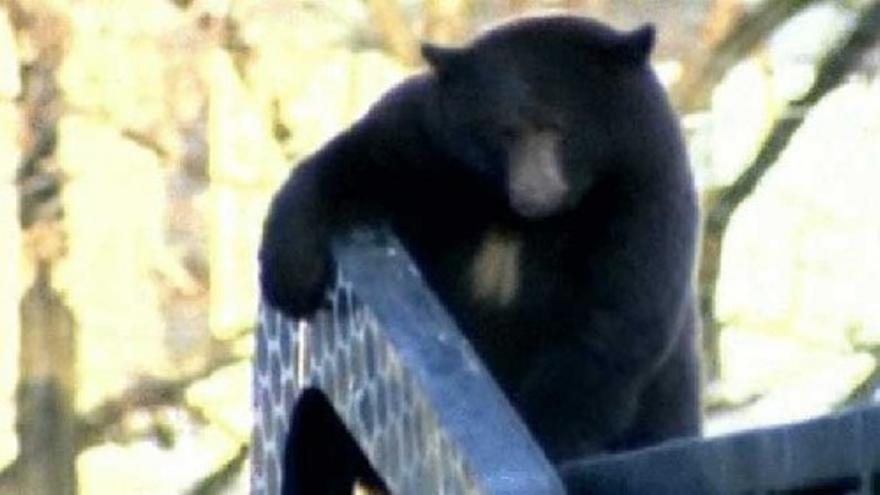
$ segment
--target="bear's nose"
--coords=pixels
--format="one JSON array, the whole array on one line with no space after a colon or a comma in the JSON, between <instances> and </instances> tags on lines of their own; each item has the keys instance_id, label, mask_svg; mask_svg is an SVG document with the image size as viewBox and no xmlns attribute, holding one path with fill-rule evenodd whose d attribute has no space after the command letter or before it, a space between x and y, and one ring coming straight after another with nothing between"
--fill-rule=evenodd
<instances>
[{"instance_id":1,"label":"bear's nose","mask_svg":"<svg viewBox=\"0 0 880 495\"><path fill-rule=\"evenodd\" d=\"M527 218L542 218L558 212L564 206L570 187L565 176L558 151L558 134L551 132L526 133L512 148L510 156L510 166L508 178L508 194L511 208L517 213Z\"/></svg>"}]
</instances>

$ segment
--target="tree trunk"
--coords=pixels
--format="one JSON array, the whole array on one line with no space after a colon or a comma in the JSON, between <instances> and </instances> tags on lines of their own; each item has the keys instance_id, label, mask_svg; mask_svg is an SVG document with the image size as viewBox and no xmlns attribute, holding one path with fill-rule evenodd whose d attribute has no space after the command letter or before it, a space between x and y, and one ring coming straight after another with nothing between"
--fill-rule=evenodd
<instances>
[{"instance_id":1,"label":"tree trunk","mask_svg":"<svg viewBox=\"0 0 880 495\"><path fill-rule=\"evenodd\" d=\"M23 135L23 158L17 173L20 224L24 234L24 253L33 268L33 282L19 303L20 330L19 381L17 392L17 412L16 427L19 443L19 455L14 465L16 493L40 495L71 495L77 492L74 392L75 388L75 328L73 316L51 283L52 266L67 253L60 194L62 178L53 161L57 134L57 123L62 110L62 99L55 76L64 54L67 37L66 16L48 5L10 2L10 12L15 30L34 47L35 56L22 65L21 111L26 124Z\"/></svg>"},{"instance_id":2,"label":"tree trunk","mask_svg":"<svg viewBox=\"0 0 880 495\"><path fill-rule=\"evenodd\" d=\"M709 50L695 50L686 62L682 78L672 86L671 95L676 107L684 114L707 108L713 90L730 69L750 54L780 26L797 14L823 0L766 0L758 5L755 9L742 15L734 22L726 35L721 36L709 27L703 30L710 43L718 39ZM717 24L726 13L721 11L730 7L721 5L711 11L708 22Z\"/></svg>"},{"instance_id":3,"label":"tree trunk","mask_svg":"<svg viewBox=\"0 0 880 495\"><path fill-rule=\"evenodd\" d=\"M21 300L21 330L20 381L17 394L17 430L20 447L18 477L19 493L55 495L74 495L77 489L75 466L76 459L74 401L75 356L74 323L72 315L50 283L50 268L48 263L40 262L34 283Z\"/></svg>"}]
</instances>

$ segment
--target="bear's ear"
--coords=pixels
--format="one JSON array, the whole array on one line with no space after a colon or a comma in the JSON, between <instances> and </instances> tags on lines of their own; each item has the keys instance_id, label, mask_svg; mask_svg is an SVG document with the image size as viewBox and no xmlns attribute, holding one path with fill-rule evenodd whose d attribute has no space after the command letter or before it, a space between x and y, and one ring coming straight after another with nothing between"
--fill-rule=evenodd
<instances>
[{"instance_id":1,"label":"bear's ear","mask_svg":"<svg viewBox=\"0 0 880 495\"><path fill-rule=\"evenodd\" d=\"M646 24L638 28L623 35L617 47L617 55L624 60L634 64L641 64L647 62L653 50L656 36L655 31L655 27L651 24Z\"/></svg>"},{"instance_id":2,"label":"bear's ear","mask_svg":"<svg viewBox=\"0 0 880 495\"><path fill-rule=\"evenodd\" d=\"M460 48L447 47L441 46L426 42L421 43L421 54L425 60L438 75L443 76L447 76L451 73L455 72L457 66L461 64L464 58L464 50Z\"/></svg>"}]
</instances>

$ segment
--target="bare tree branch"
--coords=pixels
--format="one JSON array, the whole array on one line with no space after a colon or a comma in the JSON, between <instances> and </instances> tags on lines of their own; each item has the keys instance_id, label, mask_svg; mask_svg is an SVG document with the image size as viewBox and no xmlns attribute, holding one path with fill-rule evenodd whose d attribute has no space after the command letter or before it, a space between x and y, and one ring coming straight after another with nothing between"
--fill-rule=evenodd
<instances>
[{"instance_id":1,"label":"bare tree branch","mask_svg":"<svg viewBox=\"0 0 880 495\"><path fill-rule=\"evenodd\" d=\"M18 486L18 474L20 467L20 461L19 457L0 471L0 493L16 493Z\"/></svg>"},{"instance_id":2,"label":"bare tree branch","mask_svg":"<svg viewBox=\"0 0 880 495\"><path fill-rule=\"evenodd\" d=\"M121 421L124 416L138 409L153 408L161 406L178 405L184 403L184 396L190 386L225 367L239 362L243 359L232 352L232 344L238 337L229 340L217 341L212 352L213 357L200 370L183 377L171 380L151 378L145 378L130 387L118 396L108 400L77 419L77 450L81 451L102 442L106 436L106 432Z\"/></svg>"},{"instance_id":3,"label":"bare tree branch","mask_svg":"<svg viewBox=\"0 0 880 495\"><path fill-rule=\"evenodd\" d=\"M87 413L76 419L76 436L75 447L77 453L99 444L107 438L107 432L120 423L126 415L140 409L145 409L183 404L186 391L190 386L227 366L241 362L243 358L236 355L232 350L232 343L251 332L247 329L227 340L218 340L214 342L210 353L212 357L201 369L184 377L171 380L146 378L133 385L116 397L107 400ZM17 478L21 461L17 459L0 471L0 493L15 493L19 491ZM232 465L242 455L240 451L234 459L221 470L202 481L212 487L220 480L209 481L213 476L220 477L224 469L232 474L241 467ZM198 415L198 411L190 410L194 415ZM201 493L218 493L215 491L206 491Z\"/></svg>"},{"instance_id":4,"label":"bare tree branch","mask_svg":"<svg viewBox=\"0 0 880 495\"><path fill-rule=\"evenodd\" d=\"M863 9L853 29L843 42L830 51L819 64L815 80L804 96L791 103L770 131L752 162L732 184L718 191L707 199L702 248L703 255L700 268L701 299L700 303L705 325L704 349L709 359L707 366L710 376L716 363L712 363L713 356L717 356L717 337L718 323L714 311L717 282L723 248L723 238L733 214L742 202L751 195L768 170L774 165L796 132L801 126L808 111L826 95L841 84L849 73L856 69L863 56L880 41L880 0L876 0Z\"/></svg>"},{"instance_id":5,"label":"bare tree branch","mask_svg":"<svg viewBox=\"0 0 880 495\"><path fill-rule=\"evenodd\" d=\"M420 61L418 42L397 0L366 0L372 17L375 21L389 51L399 60L408 65L417 65Z\"/></svg>"},{"instance_id":6,"label":"bare tree branch","mask_svg":"<svg viewBox=\"0 0 880 495\"><path fill-rule=\"evenodd\" d=\"M792 103L770 132L752 163L732 184L725 189L707 215L707 225L722 225L728 221L733 209L754 191L755 187L766 172L776 161L804 120L807 110L816 104L827 94L841 84L847 75L855 69L865 53L880 40L880 1L875 1L862 12L854 29L847 39L822 60L818 68L816 77L812 85L805 95Z\"/></svg>"},{"instance_id":7,"label":"bare tree branch","mask_svg":"<svg viewBox=\"0 0 880 495\"><path fill-rule=\"evenodd\" d=\"M473 0L426 0L424 4L424 26L422 34L423 38L441 42L461 42L471 29L470 21L472 17L471 12L473 8Z\"/></svg>"},{"instance_id":8,"label":"bare tree branch","mask_svg":"<svg viewBox=\"0 0 880 495\"><path fill-rule=\"evenodd\" d=\"M220 467L216 472L212 473L197 483L188 493L190 495L212 495L221 493L225 493L225 489L235 480L236 475L240 472L244 465L248 455L249 449L247 445L241 445L236 455Z\"/></svg>"},{"instance_id":9,"label":"bare tree branch","mask_svg":"<svg viewBox=\"0 0 880 495\"><path fill-rule=\"evenodd\" d=\"M798 13L824 0L766 0L758 5L755 9L742 15L726 35L713 47L708 50L695 52L694 56L686 62L683 76L671 89L671 97L676 107L685 114L707 107L713 88L721 81L728 71L747 56L781 25Z\"/></svg>"},{"instance_id":10,"label":"bare tree branch","mask_svg":"<svg viewBox=\"0 0 880 495\"><path fill-rule=\"evenodd\" d=\"M849 406L868 403L872 401L876 393L880 392L880 365L876 364L880 362L880 344L875 344L871 345L856 345L854 351L862 353L869 353L874 360L875 364L874 370L853 390L840 403L835 406L835 409L842 409Z\"/></svg>"}]
</instances>

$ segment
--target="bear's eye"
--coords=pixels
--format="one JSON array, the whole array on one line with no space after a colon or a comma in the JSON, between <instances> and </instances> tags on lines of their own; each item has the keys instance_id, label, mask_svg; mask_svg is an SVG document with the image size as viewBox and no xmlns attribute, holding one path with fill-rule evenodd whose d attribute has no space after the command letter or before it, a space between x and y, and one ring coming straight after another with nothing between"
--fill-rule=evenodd
<instances>
[{"instance_id":1,"label":"bear's eye","mask_svg":"<svg viewBox=\"0 0 880 495\"><path fill-rule=\"evenodd\" d=\"M538 128L539 131L557 133L561 133L562 129L562 126L561 122L553 120L548 120L548 121L541 123Z\"/></svg>"},{"instance_id":2,"label":"bear's eye","mask_svg":"<svg viewBox=\"0 0 880 495\"><path fill-rule=\"evenodd\" d=\"M516 127L512 126L502 126L499 131L501 138L507 141L513 141L517 139L520 133Z\"/></svg>"},{"instance_id":3,"label":"bear's eye","mask_svg":"<svg viewBox=\"0 0 880 495\"><path fill-rule=\"evenodd\" d=\"M547 132L560 133L563 129L563 124L561 118L549 115L543 115L536 119L535 120L534 124L537 131L542 132Z\"/></svg>"},{"instance_id":4,"label":"bear's eye","mask_svg":"<svg viewBox=\"0 0 880 495\"><path fill-rule=\"evenodd\" d=\"M549 132L560 133L564 128L562 115L548 107L536 104L532 104L523 108L524 117L530 128L537 132Z\"/></svg>"}]
</instances>

